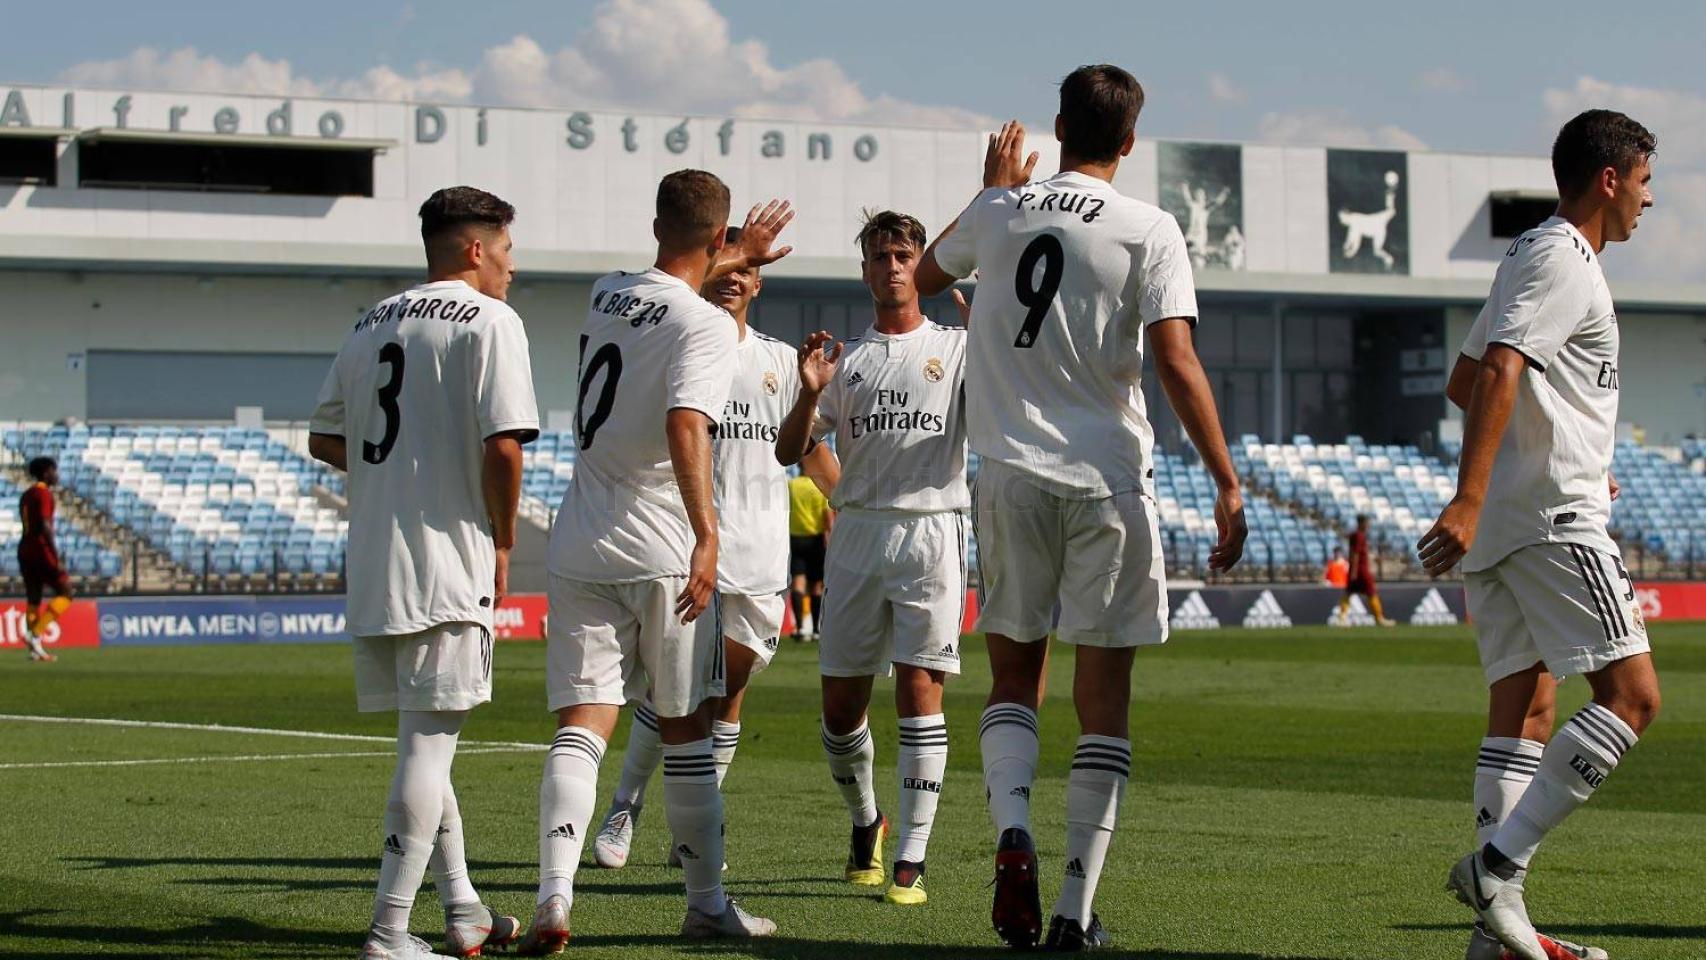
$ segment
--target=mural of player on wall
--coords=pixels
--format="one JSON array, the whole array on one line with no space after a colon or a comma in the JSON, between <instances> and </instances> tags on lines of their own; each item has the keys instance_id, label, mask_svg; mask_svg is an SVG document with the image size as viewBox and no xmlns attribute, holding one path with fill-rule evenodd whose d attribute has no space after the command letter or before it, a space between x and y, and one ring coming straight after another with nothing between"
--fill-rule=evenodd
<instances>
[{"instance_id":1,"label":"mural of player on wall","mask_svg":"<svg viewBox=\"0 0 1706 960\"><path fill-rule=\"evenodd\" d=\"M1242 217L1242 149L1236 145L1163 142L1158 145L1158 193L1161 206L1177 219L1185 238L1194 269L1245 269L1245 242Z\"/></svg>"},{"instance_id":2,"label":"mural of player on wall","mask_svg":"<svg viewBox=\"0 0 1706 960\"><path fill-rule=\"evenodd\" d=\"M1329 264L1331 272L1409 274L1407 155L1401 152L1328 149L1327 158L1329 237Z\"/></svg>"}]
</instances>

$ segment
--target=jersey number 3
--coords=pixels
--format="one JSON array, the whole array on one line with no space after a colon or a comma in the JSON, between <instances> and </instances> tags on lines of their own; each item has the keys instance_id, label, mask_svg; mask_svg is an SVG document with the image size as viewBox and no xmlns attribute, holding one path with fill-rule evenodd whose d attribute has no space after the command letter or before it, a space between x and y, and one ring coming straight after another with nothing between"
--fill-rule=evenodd
<instances>
[{"instance_id":1,"label":"jersey number 3","mask_svg":"<svg viewBox=\"0 0 1706 960\"><path fill-rule=\"evenodd\" d=\"M584 365L579 386L577 412L579 431L579 448L583 451L591 448L598 430L611 414L623 363L619 346L613 342L602 345L587 362L585 354L588 337L583 335L581 339L581 352ZM607 368L607 372L597 400L589 416L587 405L587 395L593 380L601 370Z\"/></svg>"},{"instance_id":2,"label":"jersey number 3","mask_svg":"<svg viewBox=\"0 0 1706 960\"><path fill-rule=\"evenodd\" d=\"M1045 233L1037 236L1024 250L1019 258L1015 279L1015 292L1019 303L1029 310L1014 342L1015 348L1030 348L1034 346L1043 321L1059 290L1063 274L1065 255L1059 239L1055 235ZM1035 283L1036 268L1040 260L1043 266L1041 284Z\"/></svg>"},{"instance_id":3,"label":"jersey number 3","mask_svg":"<svg viewBox=\"0 0 1706 960\"><path fill-rule=\"evenodd\" d=\"M391 367L388 381L377 390L377 400L385 419L383 435L379 443L363 441L363 460L372 465L382 464L389 456L397 440L400 428L400 412L397 401L404 383L405 355L401 344L393 342L381 346L378 355L378 363Z\"/></svg>"}]
</instances>

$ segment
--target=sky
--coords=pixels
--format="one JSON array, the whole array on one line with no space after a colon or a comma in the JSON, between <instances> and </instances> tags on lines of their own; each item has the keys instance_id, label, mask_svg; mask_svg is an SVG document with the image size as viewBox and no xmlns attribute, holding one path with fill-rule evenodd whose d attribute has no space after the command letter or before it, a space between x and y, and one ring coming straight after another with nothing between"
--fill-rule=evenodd
<instances>
[{"instance_id":1,"label":"sky","mask_svg":"<svg viewBox=\"0 0 1706 960\"><path fill-rule=\"evenodd\" d=\"M1366 2L1151 2L1099 0L1017 4L1001 0L869 0L848 4L790 0L492 0L482 4L428 0L173 1L162 4L84 0L76 4L11 5L0 11L0 81L304 95L339 95L515 105L982 127L1009 116L1047 125L1059 78L1080 62L1114 62L1136 73L1149 94L1138 135L1544 155L1560 122L1589 105L1623 108L1656 132L1655 200L1629 256L1606 260L1615 276L1706 283L1706 71L1699 68L1706 4L1661 0L1621 7L1562 0L1542 5L1438 0L1400 5Z\"/></svg>"}]
</instances>

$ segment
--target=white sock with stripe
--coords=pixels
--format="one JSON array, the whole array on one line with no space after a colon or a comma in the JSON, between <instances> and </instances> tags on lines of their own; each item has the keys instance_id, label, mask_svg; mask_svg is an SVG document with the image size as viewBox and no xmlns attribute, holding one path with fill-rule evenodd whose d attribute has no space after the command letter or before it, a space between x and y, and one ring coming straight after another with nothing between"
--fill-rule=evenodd
<instances>
[{"instance_id":1,"label":"white sock with stripe","mask_svg":"<svg viewBox=\"0 0 1706 960\"><path fill-rule=\"evenodd\" d=\"M478 904L478 895L469 877L466 861L462 822L454 790L447 779L444 789L442 814L429 864L441 903L449 914L454 907Z\"/></svg>"},{"instance_id":2,"label":"white sock with stripe","mask_svg":"<svg viewBox=\"0 0 1706 960\"><path fill-rule=\"evenodd\" d=\"M1545 745L1540 742L1518 738L1486 737L1482 741L1475 772L1473 793L1476 821L1477 849L1489 842L1515 806L1539 769L1540 761Z\"/></svg>"},{"instance_id":3,"label":"white sock with stripe","mask_svg":"<svg viewBox=\"0 0 1706 960\"><path fill-rule=\"evenodd\" d=\"M598 769L606 748L604 739L586 728L570 726L559 730L547 755L540 791L539 839L541 874L536 903L543 904L552 896L561 896L572 906L574 880L596 797Z\"/></svg>"},{"instance_id":4,"label":"white sock with stripe","mask_svg":"<svg viewBox=\"0 0 1706 960\"><path fill-rule=\"evenodd\" d=\"M738 748L742 728L739 723L729 723L718 720L713 723L712 737L713 755L716 764L717 784L721 788Z\"/></svg>"},{"instance_id":5,"label":"white sock with stripe","mask_svg":"<svg viewBox=\"0 0 1706 960\"><path fill-rule=\"evenodd\" d=\"M383 821L382 859L375 900L371 938L395 950L407 939L413 903L433 854L436 834L443 816L445 796L459 733L468 712L398 711L398 758Z\"/></svg>"},{"instance_id":6,"label":"white sock with stripe","mask_svg":"<svg viewBox=\"0 0 1706 960\"><path fill-rule=\"evenodd\" d=\"M938 714L900 719L897 771L899 781L898 840L893 860L921 863L925 860L927 846L938 806L948 753L948 733L944 714Z\"/></svg>"},{"instance_id":7,"label":"white sock with stripe","mask_svg":"<svg viewBox=\"0 0 1706 960\"><path fill-rule=\"evenodd\" d=\"M1118 809L1130 771L1130 743L1127 739L1085 734L1078 741L1067 787L1067 834L1065 876L1053 913L1076 920L1086 929L1090 925L1094 897L1116 824Z\"/></svg>"},{"instance_id":8,"label":"white sock with stripe","mask_svg":"<svg viewBox=\"0 0 1706 960\"><path fill-rule=\"evenodd\" d=\"M658 728L658 719L648 698L636 704L634 709L620 778L613 797L613 803L642 806L649 781L662 759L663 747Z\"/></svg>"},{"instance_id":9,"label":"white sock with stripe","mask_svg":"<svg viewBox=\"0 0 1706 960\"><path fill-rule=\"evenodd\" d=\"M667 819L682 863L689 907L713 915L722 914L726 902L720 876L725 859L723 832L723 811L712 739L708 738L690 743L663 746L663 785Z\"/></svg>"},{"instance_id":10,"label":"white sock with stripe","mask_svg":"<svg viewBox=\"0 0 1706 960\"><path fill-rule=\"evenodd\" d=\"M1608 709L1590 701L1567 722L1542 752L1538 770L1534 779L1484 850L1487 868L1503 876L1510 866L1525 870L1545 835L1586 802L1639 738L1630 727ZM1508 865L1489 855L1488 851L1501 855Z\"/></svg>"},{"instance_id":11,"label":"white sock with stripe","mask_svg":"<svg viewBox=\"0 0 1706 960\"><path fill-rule=\"evenodd\" d=\"M822 726L822 740L832 775L846 803L854 826L859 827L869 826L877 820L877 810L873 782L874 747L869 733L868 722L862 721L858 728L846 734L834 734Z\"/></svg>"},{"instance_id":12,"label":"white sock with stripe","mask_svg":"<svg viewBox=\"0 0 1706 960\"><path fill-rule=\"evenodd\" d=\"M980 746L988 803L998 838L1008 828L1017 827L1029 831L1030 794L1038 761L1039 749L1037 718L1035 710L1013 703L996 703L985 708L980 721Z\"/></svg>"}]
</instances>

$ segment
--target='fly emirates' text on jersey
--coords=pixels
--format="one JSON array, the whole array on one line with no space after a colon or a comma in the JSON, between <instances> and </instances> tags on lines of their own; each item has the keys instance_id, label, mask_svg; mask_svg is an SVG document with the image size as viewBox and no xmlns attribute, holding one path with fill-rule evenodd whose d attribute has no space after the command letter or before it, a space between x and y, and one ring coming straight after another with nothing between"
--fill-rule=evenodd
<instances>
[{"instance_id":1,"label":"'fly emirates' text on jersey","mask_svg":"<svg viewBox=\"0 0 1706 960\"><path fill-rule=\"evenodd\" d=\"M1462 354L1479 361L1491 344L1504 344L1520 352L1528 361L1505 433L1494 462L1475 540L1462 564L1466 573L1488 569L1518 548L1543 542L1575 543L1612 553L1616 548L1607 531L1610 514L1608 479L1614 450L1618 400L1619 331L1612 299L1599 262L1579 230L1563 219L1554 216L1515 240L1499 265L1488 300L1463 344Z\"/></svg>"},{"instance_id":2,"label":"'fly emirates' text on jersey","mask_svg":"<svg viewBox=\"0 0 1706 960\"><path fill-rule=\"evenodd\" d=\"M797 349L750 328L735 350L733 380L715 438L715 488L719 530L718 587L721 591L755 596L780 593L787 586L789 549L788 528L790 511L787 470L776 460L775 447L780 427L799 390Z\"/></svg>"},{"instance_id":3,"label":"'fly emirates' text on jersey","mask_svg":"<svg viewBox=\"0 0 1706 960\"><path fill-rule=\"evenodd\" d=\"M1151 487L1152 433L1141 388L1144 328L1158 320L1197 317L1193 278L1184 238L1174 218L1158 207L1120 194L1108 182L1073 171L1017 188L984 190L961 215L955 230L939 241L935 255L943 270L962 278L979 271L972 312L966 381L970 444L973 451L1031 474L1043 488L1062 497L1088 499Z\"/></svg>"},{"instance_id":4,"label":"'fly emirates' text on jersey","mask_svg":"<svg viewBox=\"0 0 1706 960\"><path fill-rule=\"evenodd\" d=\"M555 575L587 582L619 583L688 575L694 539L670 457L666 430L667 412L679 408L700 411L715 424L723 417L733 373L737 333L734 319L679 279L654 268L638 274L615 273L595 283L580 345L576 466L549 537L548 568Z\"/></svg>"},{"instance_id":5,"label":"'fly emirates' text on jersey","mask_svg":"<svg viewBox=\"0 0 1706 960\"><path fill-rule=\"evenodd\" d=\"M379 303L360 319L343 345L322 388L310 432L345 438L348 465L349 535L346 564L348 630L355 636L400 635L451 622L471 622L492 628L495 552L482 486L483 443L492 435L517 431L527 443L538 434L538 420L526 334L521 319L507 304L479 293L462 281L439 281L418 286Z\"/></svg>"},{"instance_id":6,"label":"'fly emirates' text on jersey","mask_svg":"<svg viewBox=\"0 0 1706 960\"><path fill-rule=\"evenodd\" d=\"M907 334L887 335L869 327L861 338L847 341L830 383L820 395L812 433L818 440L833 432L843 472L830 500L835 510L882 510L926 513L967 510L971 504L966 479L967 442L963 411L966 329L940 326L927 320Z\"/></svg>"}]
</instances>

